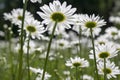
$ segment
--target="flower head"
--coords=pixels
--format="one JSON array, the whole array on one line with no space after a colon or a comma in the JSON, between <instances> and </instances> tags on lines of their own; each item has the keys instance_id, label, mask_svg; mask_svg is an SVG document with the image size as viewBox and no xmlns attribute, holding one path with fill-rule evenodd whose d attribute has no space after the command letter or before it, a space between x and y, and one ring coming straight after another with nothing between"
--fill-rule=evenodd
<instances>
[{"instance_id":1,"label":"flower head","mask_svg":"<svg viewBox=\"0 0 120 80\"><path fill-rule=\"evenodd\" d=\"M73 24L74 20L72 19L74 18L73 15L76 10L76 8L70 8L73 6L69 5L68 7L66 2L64 2L61 4L59 0L55 0L55 1L52 2L54 3L49 3L49 7L48 5L45 5L39 8L44 12L37 12L41 17L43 20L44 18L43 23L44 23L48 26L48 30L51 31L52 31L53 27L55 23L56 21L57 23L57 27L56 31L63 30L66 28L71 28L70 24Z\"/></svg>"},{"instance_id":2,"label":"flower head","mask_svg":"<svg viewBox=\"0 0 120 80\"><path fill-rule=\"evenodd\" d=\"M106 64L106 69L104 69L104 62L100 61L98 64L98 72L100 75L104 75L104 72L106 72L107 76L108 79L113 78L111 77L116 78L116 75L120 74L120 70L117 66L116 67L114 62L107 61Z\"/></svg>"},{"instance_id":3,"label":"flower head","mask_svg":"<svg viewBox=\"0 0 120 80\"><path fill-rule=\"evenodd\" d=\"M31 71L35 73L35 74L39 74L38 75L36 78L36 80L41 80L42 78L43 70L39 68L38 69L31 67L29 67ZM44 80L47 80L52 76L46 72L45 75L45 76Z\"/></svg>"},{"instance_id":4,"label":"flower head","mask_svg":"<svg viewBox=\"0 0 120 80\"><path fill-rule=\"evenodd\" d=\"M108 43L105 44L97 45L96 44L95 49L96 57L98 61L101 60L105 59L103 58L107 59L117 56L117 51L118 53L117 48L117 47L111 43L106 44ZM90 58L94 59L93 58L93 50L90 51L91 55L90 53Z\"/></svg>"},{"instance_id":5,"label":"flower head","mask_svg":"<svg viewBox=\"0 0 120 80\"><path fill-rule=\"evenodd\" d=\"M43 26L38 20L35 20L32 18L30 19L25 22L24 29L26 32L28 37L29 33L34 40L35 36L36 38L41 39L39 38L43 36L42 33L46 31L45 30Z\"/></svg>"},{"instance_id":6,"label":"flower head","mask_svg":"<svg viewBox=\"0 0 120 80\"><path fill-rule=\"evenodd\" d=\"M93 15L95 14L89 16L86 14L82 15L82 16L80 20L80 25L83 32L81 33L87 36L91 35L90 34L90 27L92 29L93 33L93 35L98 35L101 30L101 28L100 27L105 25L107 23L105 21L98 16Z\"/></svg>"},{"instance_id":7,"label":"flower head","mask_svg":"<svg viewBox=\"0 0 120 80\"><path fill-rule=\"evenodd\" d=\"M75 59L71 58L69 59L71 60L66 61L66 66L68 66L72 68L77 67L88 67L89 66L89 62L83 58L77 57L73 58Z\"/></svg>"},{"instance_id":8,"label":"flower head","mask_svg":"<svg viewBox=\"0 0 120 80\"><path fill-rule=\"evenodd\" d=\"M112 26L113 27L110 27L105 30L107 38L112 40L113 38L113 40L120 39L120 29L119 31L116 27Z\"/></svg>"},{"instance_id":9,"label":"flower head","mask_svg":"<svg viewBox=\"0 0 120 80\"><path fill-rule=\"evenodd\" d=\"M23 9L17 8L19 9L14 9L10 12L12 13L4 13L4 16L5 20L9 20L10 21L14 24L17 25L21 25L23 16L22 17L23 13ZM30 19L34 17L33 16L30 12L26 11L25 14L25 21Z\"/></svg>"}]
</instances>

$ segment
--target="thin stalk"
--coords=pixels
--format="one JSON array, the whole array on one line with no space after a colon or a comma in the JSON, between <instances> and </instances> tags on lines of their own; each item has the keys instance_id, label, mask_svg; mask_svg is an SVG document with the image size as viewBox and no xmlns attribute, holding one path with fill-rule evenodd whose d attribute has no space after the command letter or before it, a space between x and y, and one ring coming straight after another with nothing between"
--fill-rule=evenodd
<instances>
[{"instance_id":1,"label":"thin stalk","mask_svg":"<svg viewBox=\"0 0 120 80\"><path fill-rule=\"evenodd\" d=\"M104 80L107 80L106 73L106 59L104 57Z\"/></svg>"},{"instance_id":2,"label":"thin stalk","mask_svg":"<svg viewBox=\"0 0 120 80\"><path fill-rule=\"evenodd\" d=\"M12 34L11 31L12 33L11 29L12 31L12 26L13 26L11 22L11 27L8 29L9 33L9 49L10 57L11 69L11 74L12 80L15 80L14 68L13 61L13 54L11 50L12 45L11 47L12 42L11 41Z\"/></svg>"},{"instance_id":3,"label":"thin stalk","mask_svg":"<svg viewBox=\"0 0 120 80\"><path fill-rule=\"evenodd\" d=\"M82 45L80 40L82 37L82 30L80 25L79 28L79 45L80 53L79 51L81 58L82 56Z\"/></svg>"},{"instance_id":4,"label":"thin stalk","mask_svg":"<svg viewBox=\"0 0 120 80\"><path fill-rule=\"evenodd\" d=\"M23 46L24 42L23 39L24 33L23 29L24 25L25 13L27 6L27 4L28 0L25 0L25 3L23 7L23 11L22 20L21 29L20 42L20 46L19 57L19 61L18 74L18 80L22 80L22 73L23 69L22 71L23 61Z\"/></svg>"},{"instance_id":5,"label":"thin stalk","mask_svg":"<svg viewBox=\"0 0 120 80\"><path fill-rule=\"evenodd\" d=\"M29 34L27 44L27 63L28 71L27 69L28 73L28 80L30 80L30 71L29 66L30 68L29 61L29 54L30 44L29 46L30 40L30 35L32 34Z\"/></svg>"},{"instance_id":6,"label":"thin stalk","mask_svg":"<svg viewBox=\"0 0 120 80\"><path fill-rule=\"evenodd\" d=\"M97 80L99 80L98 72L96 59L95 48L94 41L93 32L92 28L90 28L91 38L93 50L94 57L94 61L96 74Z\"/></svg>"},{"instance_id":7,"label":"thin stalk","mask_svg":"<svg viewBox=\"0 0 120 80\"><path fill-rule=\"evenodd\" d=\"M76 67L76 80L78 80L78 72L77 74L78 67Z\"/></svg>"},{"instance_id":8,"label":"thin stalk","mask_svg":"<svg viewBox=\"0 0 120 80\"><path fill-rule=\"evenodd\" d=\"M47 50L47 53L45 61L44 68L42 76L42 80L44 80L45 73L48 60L50 50L52 41L54 34L57 24L57 20L54 25L52 33L50 39Z\"/></svg>"}]
</instances>

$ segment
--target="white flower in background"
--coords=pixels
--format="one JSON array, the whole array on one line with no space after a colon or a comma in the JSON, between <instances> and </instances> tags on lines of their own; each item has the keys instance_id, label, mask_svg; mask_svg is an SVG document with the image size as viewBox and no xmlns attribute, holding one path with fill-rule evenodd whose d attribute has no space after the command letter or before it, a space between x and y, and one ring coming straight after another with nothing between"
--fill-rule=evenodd
<instances>
[{"instance_id":1,"label":"white flower in background","mask_svg":"<svg viewBox=\"0 0 120 80\"><path fill-rule=\"evenodd\" d=\"M57 40L55 42L54 47L57 47L59 49L65 49L71 47L71 45L70 45L68 40L62 39Z\"/></svg>"},{"instance_id":2,"label":"white flower in background","mask_svg":"<svg viewBox=\"0 0 120 80\"><path fill-rule=\"evenodd\" d=\"M108 39L114 39L112 40L120 39L120 30L113 26L108 28L104 31L107 33L105 33Z\"/></svg>"},{"instance_id":3,"label":"white flower in background","mask_svg":"<svg viewBox=\"0 0 120 80\"><path fill-rule=\"evenodd\" d=\"M49 59L50 61L55 60L56 55L55 54L54 52L50 52L49 55ZM39 58L41 59L45 59L47 54L47 52L43 52L45 53L40 54Z\"/></svg>"},{"instance_id":4,"label":"white flower in background","mask_svg":"<svg viewBox=\"0 0 120 80\"><path fill-rule=\"evenodd\" d=\"M118 16L110 16L109 21L117 24L120 24L120 17Z\"/></svg>"},{"instance_id":5,"label":"white flower in background","mask_svg":"<svg viewBox=\"0 0 120 80\"><path fill-rule=\"evenodd\" d=\"M5 37L5 33L2 31L0 31L0 35L1 37Z\"/></svg>"},{"instance_id":6,"label":"white flower in background","mask_svg":"<svg viewBox=\"0 0 120 80\"><path fill-rule=\"evenodd\" d=\"M74 40L70 42L72 47L76 47L74 46L80 47L78 46L82 43L81 42L80 40Z\"/></svg>"},{"instance_id":7,"label":"white flower in background","mask_svg":"<svg viewBox=\"0 0 120 80\"><path fill-rule=\"evenodd\" d=\"M37 3L35 2L42 3L42 0L29 0L33 3ZM25 0L23 0L23 3L25 3Z\"/></svg>"},{"instance_id":8,"label":"white flower in background","mask_svg":"<svg viewBox=\"0 0 120 80\"><path fill-rule=\"evenodd\" d=\"M77 67L82 67L80 68L87 67L89 66L89 62L83 58L77 57L73 58L70 58L70 60L66 61L65 65L72 68Z\"/></svg>"},{"instance_id":9,"label":"white flower in background","mask_svg":"<svg viewBox=\"0 0 120 80\"><path fill-rule=\"evenodd\" d=\"M17 8L19 9L14 9L10 12L12 13L4 13L4 17L5 19L10 21L14 24L17 25L21 25L22 21L23 16L22 18L23 13L23 9ZM33 18L33 16L30 12L26 11L25 14L25 21L29 20L29 19Z\"/></svg>"},{"instance_id":10,"label":"white flower in background","mask_svg":"<svg viewBox=\"0 0 120 80\"><path fill-rule=\"evenodd\" d=\"M28 20L25 22L24 28L27 34L27 36L30 35L32 35L30 36L34 39L36 38L40 39L40 37L43 37L42 33L46 31L45 30L42 24L37 20L34 20L33 18Z\"/></svg>"},{"instance_id":11,"label":"white flower in background","mask_svg":"<svg viewBox=\"0 0 120 80\"><path fill-rule=\"evenodd\" d=\"M75 18L74 21L75 21L73 25L75 26L73 26L73 30L74 30L78 33L80 33L80 27L82 30L81 25L81 21L83 16L84 18L84 14L75 14L74 17Z\"/></svg>"},{"instance_id":12,"label":"white flower in background","mask_svg":"<svg viewBox=\"0 0 120 80\"><path fill-rule=\"evenodd\" d=\"M110 42L107 38L107 36L105 35L100 35L95 41L95 45L107 44L105 43Z\"/></svg>"},{"instance_id":13,"label":"white flower in background","mask_svg":"<svg viewBox=\"0 0 120 80\"><path fill-rule=\"evenodd\" d=\"M81 23L80 23L82 30L83 33L82 34L86 36L89 36L90 34L90 28L92 28L93 32L94 37L95 35L99 35L99 33L101 30L101 28L99 28L103 26L107 23L105 21L98 16L93 15L95 14L88 16L87 14L83 14L85 15L81 17Z\"/></svg>"},{"instance_id":14,"label":"white flower in background","mask_svg":"<svg viewBox=\"0 0 120 80\"><path fill-rule=\"evenodd\" d=\"M57 22L57 26L56 31L57 32L61 30L64 30L66 27L67 29L72 27L69 25L74 24L74 20L72 19L74 19L73 14L75 13L76 9L77 8L72 8L71 9L72 5L68 5L68 7L66 2L64 2L61 4L59 0L54 0L53 3L49 3L49 6L45 4L44 6L40 7L40 8L43 12L38 11L37 13L38 13L43 20L43 24L44 22L47 26L49 31L52 31L54 26L55 22Z\"/></svg>"},{"instance_id":15,"label":"white flower in background","mask_svg":"<svg viewBox=\"0 0 120 80\"><path fill-rule=\"evenodd\" d=\"M30 41L29 46L29 52L31 55L34 51L35 53L36 47L36 45L34 41ZM23 50L26 55L27 53L27 48L28 44L27 46L27 41L25 41L23 46ZM15 45L15 50L17 53L20 49L20 44L18 43L16 47Z\"/></svg>"},{"instance_id":16,"label":"white flower in background","mask_svg":"<svg viewBox=\"0 0 120 80\"><path fill-rule=\"evenodd\" d=\"M12 17L11 13L4 13L3 15L5 20L7 20L12 21Z\"/></svg>"},{"instance_id":17,"label":"white flower in background","mask_svg":"<svg viewBox=\"0 0 120 80\"><path fill-rule=\"evenodd\" d=\"M30 70L36 74L38 74L38 77L37 75L36 80L41 80L42 79L43 69L38 68L38 69L31 67L29 67ZM50 80L48 79L52 76L46 72L45 71L45 76L44 80Z\"/></svg>"},{"instance_id":18,"label":"white flower in background","mask_svg":"<svg viewBox=\"0 0 120 80\"><path fill-rule=\"evenodd\" d=\"M70 76L70 71L63 71L63 74L68 76L69 74Z\"/></svg>"},{"instance_id":19,"label":"white flower in background","mask_svg":"<svg viewBox=\"0 0 120 80\"><path fill-rule=\"evenodd\" d=\"M84 74L82 78L84 79L82 80L94 80L93 77L92 77L88 75Z\"/></svg>"},{"instance_id":20,"label":"white flower in background","mask_svg":"<svg viewBox=\"0 0 120 80\"><path fill-rule=\"evenodd\" d=\"M118 55L117 53L117 51L118 53L117 48L114 44L110 43L105 43L107 44L96 45L95 48L96 57L97 61L102 60L104 60L104 58L107 59L114 57ZM90 51L91 54L89 56L92 60L93 58L93 50Z\"/></svg>"},{"instance_id":21,"label":"white flower in background","mask_svg":"<svg viewBox=\"0 0 120 80\"><path fill-rule=\"evenodd\" d=\"M85 15L83 14L75 14L74 17L74 21L75 21L74 25L80 27L81 26L81 22ZM79 29L78 27L77 29Z\"/></svg>"},{"instance_id":22,"label":"white flower in background","mask_svg":"<svg viewBox=\"0 0 120 80\"><path fill-rule=\"evenodd\" d=\"M114 62L107 61L106 64L106 69L104 69L104 62L100 61L97 66L98 66L98 72L100 75L104 75L104 71L106 71L107 77L108 79L113 78L118 78L115 76L120 74L120 70L118 66L117 65L116 67Z\"/></svg>"}]
</instances>

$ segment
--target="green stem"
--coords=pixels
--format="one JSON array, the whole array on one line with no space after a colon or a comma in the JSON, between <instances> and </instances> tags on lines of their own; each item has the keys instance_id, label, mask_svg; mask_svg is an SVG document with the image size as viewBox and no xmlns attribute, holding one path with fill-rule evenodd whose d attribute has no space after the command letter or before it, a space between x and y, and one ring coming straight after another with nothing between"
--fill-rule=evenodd
<instances>
[{"instance_id":1,"label":"green stem","mask_svg":"<svg viewBox=\"0 0 120 80\"><path fill-rule=\"evenodd\" d=\"M79 43L80 55L82 58L82 44L81 44L80 40L82 37L82 30L80 25L79 27Z\"/></svg>"},{"instance_id":2,"label":"green stem","mask_svg":"<svg viewBox=\"0 0 120 80\"><path fill-rule=\"evenodd\" d=\"M53 29L50 39L47 50L47 53L45 61L43 74L42 76L42 80L44 80L45 73L47 64L48 59L51 46L52 41L54 34L57 24L57 21L56 21L54 26Z\"/></svg>"},{"instance_id":3,"label":"green stem","mask_svg":"<svg viewBox=\"0 0 120 80\"><path fill-rule=\"evenodd\" d=\"M27 6L27 4L28 0L25 0L25 3L23 9L23 16L22 14L23 18L22 18L21 31L20 42L20 46L19 57L19 61L18 74L18 80L22 80L22 73L23 69L22 71L23 61L23 44L24 46L23 37L24 32L23 29L24 25L25 13Z\"/></svg>"},{"instance_id":4,"label":"green stem","mask_svg":"<svg viewBox=\"0 0 120 80\"><path fill-rule=\"evenodd\" d=\"M97 80L99 80L98 72L96 59L95 48L94 41L93 32L92 28L90 28L91 38L93 50L94 57L94 61L96 74Z\"/></svg>"},{"instance_id":5,"label":"green stem","mask_svg":"<svg viewBox=\"0 0 120 80\"><path fill-rule=\"evenodd\" d=\"M12 42L11 43L12 32L11 34L12 30L12 26L13 26L11 22L11 27L8 29L9 33L9 49L10 57L11 69L11 74L12 80L15 80L14 70L13 59L13 54L11 50L11 46Z\"/></svg>"},{"instance_id":6,"label":"green stem","mask_svg":"<svg viewBox=\"0 0 120 80\"><path fill-rule=\"evenodd\" d=\"M106 59L104 57L104 80L107 80L106 73Z\"/></svg>"},{"instance_id":7,"label":"green stem","mask_svg":"<svg viewBox=\"0 0 120 80\"><path fill-rule=\"evenodd\" d=\"M30 71L29 66L30 68L29 61L29 54L30 44L29 46L30 40L30 35L32 34L29 34L27 44L27 63L28 71L27 69L28 73L28 80L30 80Z\"/></svg>"},{"instance_id":8,"label":"green stem","mask_svg":"<svg viewBox=\"0 0 120 80\"><path fill-rule=\"evenodd\" d=\"M78 72L77 74L78 67L76 67L76 80L78 80Z\"/></svg>"}]
</instances>

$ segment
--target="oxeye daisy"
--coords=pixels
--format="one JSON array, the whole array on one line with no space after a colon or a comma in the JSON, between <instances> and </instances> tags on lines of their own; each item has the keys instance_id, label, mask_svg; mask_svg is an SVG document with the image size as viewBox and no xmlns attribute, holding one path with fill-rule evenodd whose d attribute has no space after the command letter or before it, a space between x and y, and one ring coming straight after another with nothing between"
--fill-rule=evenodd
<instances>
[{"instance_id":1,"label":"oxeye daisy","mask_svg":"<svg viewBox=\"0 0 120 80\"><path fill-rule=\"evenodd\" d=\"M25 22L24 29L26 32L28 37L29 33L30 35L33 39L36 38L41 39L39 38L43 36L42 33L46 31L44 27L38 20L35 20L32 18L30 19Z\"/></svg>"},{"instance_id":2,"label":"oxeye daisy","mask_svg":"<svg viewBox=\"0 0 120 80\"><path fill-rule=\"evenodd\" d=\"M107 38L111 40L114 39L112 40L120 39L120 29L119 31L116 27L112 26L113 27L110 27L105 30Z\"/></svg>"},{"instance_id":3,"label":"oxeye daisy","mask_svg":"<svg viewBox=\"0 0 120 80\"><path fill-rule=\"evenodd\" d=\"M32 3L36 3L37 2L42 3L42 0L30 0ZM25 0L23 0L23 3L25 3Z\"/></svg>"},{"instance_id":4,"label":"oxeye daisy","mask_svg":"<svg viewBox=\"0 0 120 80\"><path fill-rule=\"evenodd\" d=\"M95 48L96 58L99 62L99 60L104 60L104 58L107 59L114 57L118 55L117 53L117 51L118 53L117 48L114 44L110 43L105 43L107 44L96 45ZM90 53L90 58L93 59L93 50L90 51L91 55Z\"/></svg>"},{"instance_id":5,"label":"oxeye daisy","mask_svg":"<svg viewBox=\"0 0 120 80\"><path fill-rule=\"evenodd\" d=\"M70 47L70 45L68 41L69 40L62 39L60 39L55 42L55 47L57 47L59 49L65 49Z\"/></svg>"},{"instance_id":6,"label":"oxeye daisy","mask_svg":"<svg viewBox=\"0 0 120 80\"><path fill-rule=\"evenodd\" d=\"M118 66L117 65L116 67L114 62L107 61L106 64L106 68L104 70L104 62L100 61L98 64L98 72L100 75L104 75L104 73L105 71L108 79L112 78L116 78L117 77L115 76L120 74L120 70Z\"/></svg>"},{"instance_id":7,"label":"oxeye daisy","mask_svg":"<svg viewBox=\"0 0 120 80\"><path fill-rule=\"evenodd\" d=\"M22 18L23 13L23 9L19 8L18 9L14 9L10 12L12 13L4 13L4 17L6 20L10 20L13 24L17 25L21 25L22 21L23 16ZM33 16L30 12L26 11L25 14L25 21L31 18L33 18Z\"/></svg>"},{"instance_id":8,"label":"oxeye daisy","mask_svg":"<svg viewBox=\"0 0 120 80\"><path fill-rule=\"evenodd\" d=\"M29 53L31 54L35 52L36 51L36 47L37 47L35 42L34 41L30 41L29 48ZM27 53L27 45L28 47L27 42L26 40L23 46L23 50L26 55ZM19 52L20 48L20 44L17 44L16 48L15 46L15 51L18 52Z\"/></svg>"},{"instance_id":9,"label":"oxeye daisy","mask_svg":"<svg viewBox=\"0 0 120 80\"><path fill-rule=\"evenodd\" d=\"M114 23L119 24L120 22L120 17L118 16L110 16L109 21Z\"/></svg>"},{"instance_id":10,"label":"oxeye daisy","mask_svg":"<svg viewBox=\"0 0 120 80\"><path fill-rule=\"evenodd\" d=\"M94 80L93 77L90 76L86 74L83 75L83 80Z\"/></svg>"},{"instance_id":11,"label":"oxeye daisy","mask_svg":"<svg viewBox=\"0 0 120 80\"><path fill-rule=\"evenodd\" d=\"M40 14L40 16L43 20L43 24L44 22L47 26L49 31L52 31L53 29L53 25L54 27L55 22L57 22L57 26L56 31L63 30L66 28L69 29L67 28L71 28L71 26L70 25L74 23L73 17L74 19L73 14L75 13L76 9L77 8L72 8L71 9L72 5L68 5L68 7L66 2L64 2L61 4L59 0L54 0L53 3L49 3L49 5L44 4L46 5L43 6L39 8L44 12L37 11L39 12L37 12L39 16Z\"/></svg>"},{"instance_id":12,"label":"oxeye daisy","mask_svg":"<svg viewBox=\"0 0 120 80\"><path fill-rule=\"evenodd\" d=\"M83 34L87 36L91 35L90 34L90 29L92 29L93 35L98 35L101 30L101 28L100 27L105 25L107 23L105 21L98 16L93 15L95 14L88 16L87 14L83 14L85 15L81 17L80 21L81 23L80 24L83 31Z\"/></svg>"},{"instance_id":13,"label":"oxeye daisy","mask_svg":"<svg viewBox=\"0 0 120 80\"><path fill-rule=\"evenodd\" d=\"M65 65L72 68L77 67L88 67L89 66L89 62L83 58L77 57L73 58L69 58L71 59L65 62L67 63Z\"/></svg>"},{"instance_id":14,"label":"oxeye daisy","mask_svg":"<svg viewBox=\"0 0 120 80\"><path fill-rule=\"evenodd\" d=\"M37 70L37 68L29 67L31 71L35 73L35 74L39 74L38 75L36 78L36 80L41 80L42 79L43 69L38 68ZM52 76L46 72L45 75L45 76L44 80L50 80L48 79Z\"/></svg>"}]
</instances>

